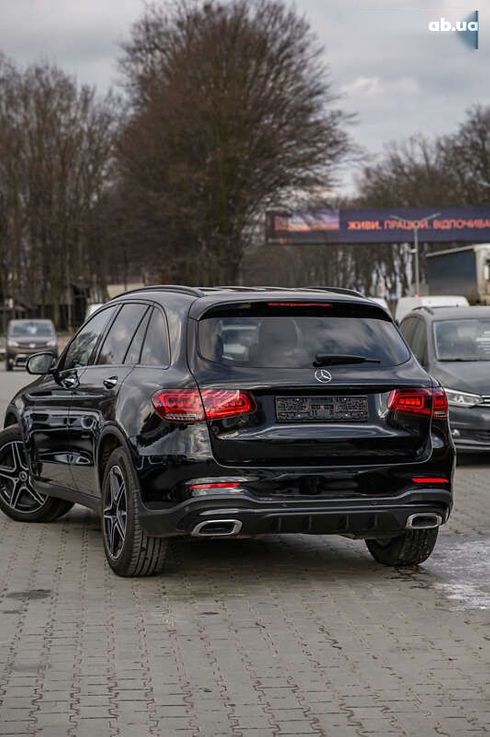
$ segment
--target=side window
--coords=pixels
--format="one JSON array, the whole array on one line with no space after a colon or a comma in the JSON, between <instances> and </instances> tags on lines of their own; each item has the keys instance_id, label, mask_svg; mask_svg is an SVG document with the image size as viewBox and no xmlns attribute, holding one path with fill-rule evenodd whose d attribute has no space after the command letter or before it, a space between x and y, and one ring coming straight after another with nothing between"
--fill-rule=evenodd
<instances>
[{"instance_id":1,"label":"side window","mask_svg":"<svg viewBox=\"0 0 490 737\"><path fill-rule=\"evenodd\" d=\"M93 317L89 321L78 333L72 341L64 358L62 369L67 370L87 366L96 344L115 312L117 306L113 306L98 313Z\"/></svg>"},{"instance_id":2,"label":"side window","mask_svg":"<svg viewBox=\"0 0 490 737\"><path fill-rule=\"evenodd\" d=\"M142 365L167 367L170 362L170 356L168 332L166 322L160 310L155 308L153 311L144 343L140 362Z\"/></svg>"},{"instance_id":3,"label":"side window","mask_svg":"<svg viewBox=\"0 0 490 737\"><path fill-rule=\"evenodd\" d=\"M127 304L123 306L109 330L99 353L96 363L100 365L121 365L135 332L147 309L147 306L142 304Z\"/></svg>"},{"instance_id":4,"label":"side window","mask_svg":"<svg viewBox=\"0 0 490 737\"><path fill-rule=\"evenodd\" d=\"M148 310L144 317L141 321L134 335L124 360L124 364L129 365L135 365L139 363L143 342L146 332L151 313L151 309Z\"/></svg>"},{"instance_id":5,"label":"side window","mask_svg":"<svg viewBox=\"0 0 490 737\"><path fill-rule=\"evenodd\" d=\"M411 344L412 349L418 361L423 365L426 363L427 355L427 344L426 327L423 320L416 320L416 325Z\"/></svg>"}]
</instances>

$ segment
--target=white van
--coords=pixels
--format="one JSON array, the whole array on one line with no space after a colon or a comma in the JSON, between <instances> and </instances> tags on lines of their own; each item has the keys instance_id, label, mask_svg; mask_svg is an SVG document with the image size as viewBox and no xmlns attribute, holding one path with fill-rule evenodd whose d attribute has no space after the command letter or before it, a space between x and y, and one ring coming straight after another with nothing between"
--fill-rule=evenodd
<instances>
[{"instance_id":1,"label":"white van","mask_svg":"<svg viewBox=\"0 0 490 737\"><path fill-rule=\"evenodd\" d=\"M398 324L411 311L419 307L451 307L470 306L466 297L453 295L443 296L436 296L403 297L398 300L395 313L395 320Z\"/></svg>"}]
</instances>

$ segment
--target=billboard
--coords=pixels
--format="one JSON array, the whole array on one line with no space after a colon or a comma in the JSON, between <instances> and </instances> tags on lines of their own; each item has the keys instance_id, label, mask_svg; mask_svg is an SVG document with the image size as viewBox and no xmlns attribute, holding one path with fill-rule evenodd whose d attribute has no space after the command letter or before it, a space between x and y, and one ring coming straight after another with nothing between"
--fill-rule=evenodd
<instances>
[{"instance_id":1,"label":"billboard","mask_svg":"<svg viewBox=\"0 0 490 737\"><path fill-rule=\"evenodd\" d=\"M358 209L324 209L282 212L276 211L267 213L267 241L272 244L326 244L331 243L348 244L377 243L388 244L409 242L413 241L413 228L418 227L419 242L438 243L461 241L473 243L484 242L490 243L490 207L481 207ZM429 218L435 212L439 213L435 218Z\"/></svg>"}]
</instances>

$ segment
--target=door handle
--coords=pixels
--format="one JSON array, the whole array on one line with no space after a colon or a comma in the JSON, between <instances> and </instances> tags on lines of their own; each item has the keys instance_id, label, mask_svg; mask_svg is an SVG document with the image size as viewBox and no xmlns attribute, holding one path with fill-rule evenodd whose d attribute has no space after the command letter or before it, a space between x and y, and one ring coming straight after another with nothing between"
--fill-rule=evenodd
<instances>
[{"instance_id":1,"label":"door handle","mask_svg":"<svg viewBox=\"0 0 490 737\"><path fill-rule=\"evenodd\" d=\"M103 381L104 386L108 389L114 388L117 384L118 382L118 378L117 376L113 376L105 379Z\"/></svg>"}]
</instances>

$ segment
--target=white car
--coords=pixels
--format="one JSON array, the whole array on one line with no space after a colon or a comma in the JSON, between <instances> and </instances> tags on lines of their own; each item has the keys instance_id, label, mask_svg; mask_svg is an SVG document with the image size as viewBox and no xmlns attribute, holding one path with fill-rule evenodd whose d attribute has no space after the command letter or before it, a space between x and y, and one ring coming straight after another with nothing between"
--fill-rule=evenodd
<instances>
[{"instance_id":1,"label":"white car","mask_svg":"<svg viewBox=\"0 0 490 737\"><path fill-rule=\"evenodd\" d=\"M419 307L468 307L469 303L466 297L462 296L451 295L443 296L440 295L436 296L403 297L398 300L395 313L395 320L398 324L411 311Z\"/></svg>"}]
</instances>

